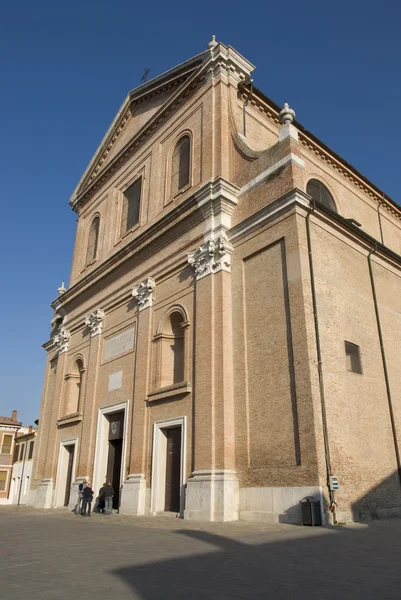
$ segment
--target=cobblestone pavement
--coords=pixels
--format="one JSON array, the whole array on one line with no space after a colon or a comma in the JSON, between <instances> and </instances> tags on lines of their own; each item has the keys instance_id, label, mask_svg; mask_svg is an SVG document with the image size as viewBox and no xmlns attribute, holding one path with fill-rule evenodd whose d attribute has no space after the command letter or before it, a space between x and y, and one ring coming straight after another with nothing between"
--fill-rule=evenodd
<instances>
[{"instance_id":1,"label":"cobblestone pavement","mask_svg":"<svg viewBox=\"0 0 401 600\"><path fill-rule=\"evenodd\" d=\"M0 510L0 600L28 600L72 599L77 600L176 599L297 599L401 599L401 521L374 522L368 526L326 528L246 523L207 524L190 522L168 517L128 517L115 514L111 516L93 515L90 519L75 515L65 510L36 510L28 508L2 506Z\"/></svg>"}]
</instances>

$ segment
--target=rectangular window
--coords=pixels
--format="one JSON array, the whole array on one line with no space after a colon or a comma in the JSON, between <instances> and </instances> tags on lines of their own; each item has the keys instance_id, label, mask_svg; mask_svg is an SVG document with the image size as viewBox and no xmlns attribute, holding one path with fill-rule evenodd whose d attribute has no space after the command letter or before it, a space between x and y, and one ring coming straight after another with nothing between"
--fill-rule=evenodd
<instances>
[{"instance_id":1,"label":"rectangular window","mask_svg":"<svg viewBox=\"0 0 401 600\"><path fill-rule=\"evenodd\" d=\"M29 476L26 476L25 480L25 484L24 495L26 495L28 491L29 487L29 480L30 480Z\"/></svg>"},{"instance_id":2,"label":"rectangular window","mask_svg":"<svg viewBox=\"0 0 401 600\"><path fill-rule=\"evenodd\" d=\"M19 457L19 461L22 461L24 457L25 445L25 443L20 445Z\"/></svg>"},{"instance_id":3,"label":"rectangular window","mask_svg":"<svg viewBox=\"0 0 401 600\"><path fill-rule=\"evenodd\" d=\"M6 490L7 472L8 471L0 471L0 492L2 492Z\"/></svg>"},{"instance_id":4,"label":"rectangular window","mask_svg":"<svg viewBox=\"0 0 401 600\"><path fill-rule=\"evenodd\" d=\"M345 341L346 365L348 371L360 374L362 374L362 368L361 361L360 350L359 346L349 342Z\"/></svg>"},{"instance_id":5,"label":"rectangular window","mask_svg":"<svg viewBox=\"0 0 401 600\"><path fill-rule=\"evenodd\" d=\"M32 459L33 455L34 443L34 441L31 441L29 445L29 447L28 460Z\"/></svg>"},{"instance_id":6,"label":"rectangular window","mask_svg":"<svg viewBox=\"0 0 401 600\"><path fill-rule=\"evenodd\" d=\"M3 435L3 436L1 452L3 454L11 454L12 443L13 439L13 435L10 435L7 434Z\"/></svg>"},{"instance_id":7,"label":"rectangular window","mask_svg":"<svg viewBox=\"0 0 401 600\"><path fill-rule=\"evenodd\" d=\"M121 235L125 234L126 232L139 223L140 209L141 192L142 178L139 178L130 186L126 189L123 195L123 204L121 226Z\"/></svg>"}]
</instances>

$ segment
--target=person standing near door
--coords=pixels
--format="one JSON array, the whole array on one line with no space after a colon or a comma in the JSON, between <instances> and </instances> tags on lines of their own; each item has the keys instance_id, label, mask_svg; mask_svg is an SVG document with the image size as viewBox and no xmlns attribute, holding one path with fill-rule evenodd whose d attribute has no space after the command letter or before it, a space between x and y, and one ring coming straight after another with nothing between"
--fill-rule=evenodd
<instances>
[{"instance_id":1,"label":"person standing near door","mask_svg":"<svg viewBox=\"0 0 401 600\"><path fill-rule=\"evenodd\" d=\"M105 514L107 515L111 515L112 513L112 509L114 492L112 487L111 482L107 482L103 487L103 496L105 504Z\"/></svg>"},{"instance_id":2,"label":"person standing near door","mask_svg":"<svg viewBox=\"0 0 401 600\"><path fill-rule=\"evenodd\" d=\"M83 490L82 510L81 513L82 516L90 516L92 500L93 500L93 490L92 490L90 482L88 481L86 486Z\"/></svg>"},{"instance_id":3,"label":"person standing near door","mask_svg":"<svg viewBox=\"0 0 401 600\"><path fill-rule=\"evenodd\" d=\"M83 489L87 486L87 481L85 480L79 484L78 491L78 499L77 504L75 508L75 513L79 515L82 511Z\"/></svg>"}]
</instances>

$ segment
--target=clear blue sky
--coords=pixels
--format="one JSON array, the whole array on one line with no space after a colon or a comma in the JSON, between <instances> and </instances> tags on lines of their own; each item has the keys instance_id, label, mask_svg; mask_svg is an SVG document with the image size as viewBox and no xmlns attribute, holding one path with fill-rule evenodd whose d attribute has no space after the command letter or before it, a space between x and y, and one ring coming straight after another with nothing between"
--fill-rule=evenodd
<instances>
[{"instance_id":1,"label":"clear blue sky","mask_svg":"<svg viewBox=\"0 0 401 600\"><path fill-rule=\"evenodd\" d=\"M0 366L0 415L9 415L16 408L25 425L39 417L45 356L41 345L49 338L50 306L62 279L68 280L75 230L75 215L68 206L69 197L128 90L138 86L145 67L151 68L151 78L204 50L213 32L224 44L230 44L256 65L254 84L279 104L289 101L301 123L378 185L396 201L401 202L400 142L401 138L401 41L401 3L395 0L334 2L289 0L285 2L189 1L79 1L19 0L3 3L0 18L0 118L1 122L0 175L2 212L0 222Z\"/></svg>"}]
</instances>

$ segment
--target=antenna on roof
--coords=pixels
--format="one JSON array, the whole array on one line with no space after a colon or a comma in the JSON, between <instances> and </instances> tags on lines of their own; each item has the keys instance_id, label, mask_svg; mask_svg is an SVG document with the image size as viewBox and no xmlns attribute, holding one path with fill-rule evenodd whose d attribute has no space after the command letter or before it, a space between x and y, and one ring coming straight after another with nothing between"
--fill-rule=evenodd
<instances>
[{"instance_id":1,"label":"antenna on roof","mask_svg":"<svg viewBox=\"0 0 401 600\"><path fill-rule=\"evenodd\" d=\"M149 76L150 68L145 68L144 71L143 76L142 74L141 81L142 83L146 83L149 79L148 74Z\"/></svg>"}]
</instances>

